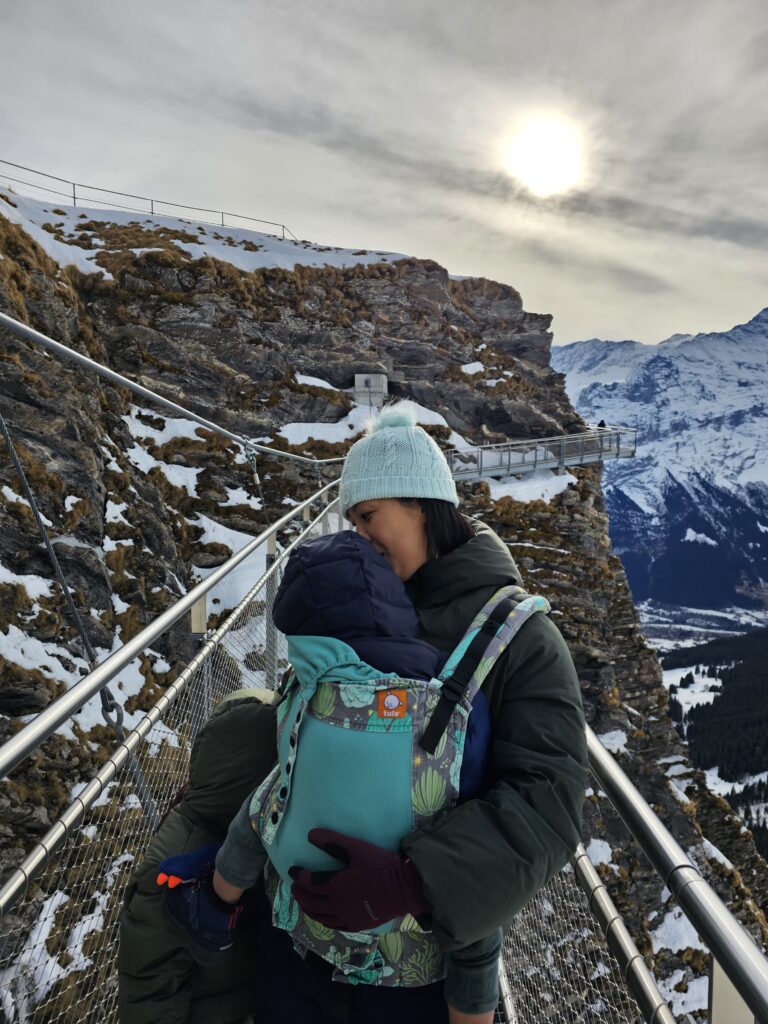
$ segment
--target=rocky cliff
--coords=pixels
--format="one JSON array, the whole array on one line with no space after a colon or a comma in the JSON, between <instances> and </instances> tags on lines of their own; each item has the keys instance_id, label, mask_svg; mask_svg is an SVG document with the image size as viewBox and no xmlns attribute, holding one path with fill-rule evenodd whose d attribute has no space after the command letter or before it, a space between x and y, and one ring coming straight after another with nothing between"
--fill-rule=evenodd
<instances>
[{"instance_id":1,"label":"rocky cliff","mask_svg":"<svg viewBox=\"0 0 768 1024\"><path fill-rule=\"evenodd\" d=\"M527 313L515 288L479 279L453 280L434 262L382 255L341 266L296 264L243 270L206 253L198 258L188 242L144 227L138 254L136 232L119 235L103 214L98 224L88 217L79 235L59 227L59 245L77 238L106 274L55 264L16 215L0 218L0 309L237 433L290 449L289 423L350 423L349 438L335 442L310 437L300 449L319 457L342 454L357 434L349 389L355 372L385 371L393 393L440 414L448 425L429 428L445 444L452 430L476 443L575 432L583 427L550 363L549 316ZM240 446L133 404L130 395L0 332L0 403L92 641L102 654L131 637L206 569L225 560L237 536L258 532L287 499L300 500L316 488L317 476L276 459L259 459L264 505ZM667 716L658 663L642 637L621 564L612 553L598 470L584 469L551 502L494 498L486 482L464 487L465 504L507 538L530 589L546 594L576 660L590 723L612 748L651 804L738 915L766 940L767 868L738 819L693 770ZM4 738L88 668L7 457L0 455L0 708ZM585 841L601 836L592 853L632 931L671 989L684 993L704 971L704 955L694 933L677 949L666 924L676 916L667 895L599 791L589 790L585 808ZM112 741L104 726L84 712L73 729L49 742L0 792L1 869L6 873L66 802L73 785L92 771ZM141 677L123 682L130 722L159 695L188 650L186 627L179 626L142 666ZM297 375L322 378L331 388L297 380Z\"/></svg>"}]
</instances>

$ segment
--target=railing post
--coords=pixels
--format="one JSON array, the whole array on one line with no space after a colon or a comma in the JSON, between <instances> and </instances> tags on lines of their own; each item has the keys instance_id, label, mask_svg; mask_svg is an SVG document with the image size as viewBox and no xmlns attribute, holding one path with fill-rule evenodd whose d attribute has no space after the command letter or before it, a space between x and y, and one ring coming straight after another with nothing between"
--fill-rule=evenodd
<instances>
[{"instance_id":1,"label":"railing post","mask_svg":"<svg viewBox=\"0 0 768 1024\"><path fill-rule=\"evenodd\" d=\"M715 957L711 955L709 974L708 1016L709 1024L759 1024L735 986L728 977Z\"/></svg>"},{"instance_id":2,"label":"railing post","mask_svg":"<svg viewBox=\"0 0 768 1024\"><path fill-rule=\"evenodd\" d=\"M224 213L222 210L221 215L221 226L224 227L225 225L224 217Z\"/></svg>"},{"instance_id":3,"label":"railing post","mask_svg":"<svg viewBox=\"0 0 768 1024\"><path fill-rule=\"evenodd\" d=\"M277 589L277 571L270 576L266 583L265 590L266 605L265 609L266 625L265 664L265 682L268 689L276 689L278 678L278 656L277 631L273 621L272 613ZM266 568L270 569L276 560L277 554L277 535L273 533L267 540Z\"/></svg>"},{"instance_id":4,"label":"railing post","mask_svg":"<svg viewBox=\"0 0 768 1024\"><path fill-rule=\"evenodd\" d=\"M154 214L154 201L151 197L150 201L150 205L151 209L150 210L151 214Z\"/></svg>"},{"instance_id":5,"label":"railing post","mask_svg":"<svg viewBox=\"0 0 768 1024\"><path fill-rule=\"evenodd\" d=\"M76 185L73 181L72 185L73 203L73 207L76 207L77 203L76 190Z\"/></svg>"},{"instance_id":6,"label":"railing post","mask_svg":"<svg viewBox=\"0 0 768 1024\"><path fill-rule=\"evenodd\" d=\"M321 527L321 535L326 535L331 532L330 527L327 509L328 503L326 496L322 495L322 503L325 507L322 512Z\"/></svg>"}]
</instances>

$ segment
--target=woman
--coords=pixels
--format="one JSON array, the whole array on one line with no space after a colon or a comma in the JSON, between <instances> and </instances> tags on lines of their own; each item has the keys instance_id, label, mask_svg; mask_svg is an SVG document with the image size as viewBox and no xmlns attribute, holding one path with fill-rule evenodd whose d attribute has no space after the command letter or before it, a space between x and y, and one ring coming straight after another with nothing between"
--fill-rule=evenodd
<instances>
[{"instance_id":1,"label":"woman","mask_svg":"<svg viewBox=\"0 0 768 1024\"><path fill-rule=\"evenodd\" d=\"M298 870L293 895L306 913L352 931L371 906L383 915L412 913L428 923L444 952L482 942L510 920L570 857L579 841L582 799L587 770L586 743L578 680L567 647L552 621L537 613L523 627L486 679L483 689L492 713L491 780L486 794L460 804L432 824L403 838L400 861L361 850L353 838L345 845L351 866L319 877ZM502 587L521 584L519 573L504 543L489 528L460 514L454 481L441 450L417 422L410 402L386 407L345 459L340 486L340 507L358 533L383 555L404 584L419 615L422 639L446 652L453 650L476 613ZM259 956L254 966L256 1022L271 1024L287 1020L388 1022L447 1021L446 995L454 1005L472 1006L472 991L444 992L442 982L411 988L376 988L333 983L326 965L309 956L305 962L294 953L287 934L272 927L268 909L263 900ZM486 1006L451 1017L456 1024L484 1024L490 1017ZM334 837L335 850L345 846L344 837ZM478 974L487 975L487 964L481 963Z\"/></svg>"}]
</instances>

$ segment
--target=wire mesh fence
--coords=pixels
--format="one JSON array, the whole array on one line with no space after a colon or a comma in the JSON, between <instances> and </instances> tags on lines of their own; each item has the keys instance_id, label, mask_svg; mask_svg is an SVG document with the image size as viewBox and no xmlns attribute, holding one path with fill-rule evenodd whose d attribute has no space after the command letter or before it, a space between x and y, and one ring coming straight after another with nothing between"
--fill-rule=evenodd
<instances>
[{"instance_id":1,"label":"wire mesh fence","mask_svg":"<svg viewBox=\"0 0 768 1024\"><path fill-rule=\"evenodd\" d=\"M69 828L65 842L51 854L44 872L28 880L24 892L0 921L0 1024L112 1024L118 1020L117 946L119 917L125 886L152 839L153 827L136 790L137 768L151 799L163 813L187 779L191 743L214 707L228 694L246 687L274 688L287 664L285 638L269 629L269 606L284 559L278 554L272 580L262 577L242 604L208 642L208 656L193 660L169 693L146 716L151 726L133 749L133 758L110 770L110 762L99 772L100 792ZM543 1024L591 1024L608 1019L616 1024L639 1024L641 1018L623 984L618 963L608 951L572 870L567 867L542 890L516 919L504 940L504 968L514 1004L515 1017L498 1010L497 1021ZM331 505L306 527L306 538L342 528L343 522Z\"/></svg>"},{"instance_id":2,"label":"wire mesh fence","mask_svg":"<svg viewBox=\"0 0 768 1024\"><path fill-rule=\"evenodd\" d=\"M151 841L153 829L136 792L135 775L126 763L111 776L105 765L103 787L39 876L30 880L21 896L0 922L0 1021L4 1024L104 1024L117 1021L117 944L122 895L133 870ZM242 688L273 688L276 681L268 660L267 595L269 580L262 578L248 597L219 630L210 655L193 670L176 697L149 730L133 755L150 796L162 813L187 779L190 748L200 726L223 697ZM343 522L331 506L307 527L306 539L341 528ZM277 632L275 665L278 675L287 663L284 638ZM275 576L280 574L282 559L278 555Z\"/></svg>"},{"instance_id":3,"label":"wire mesh fence","mask_svg":"<svg viewBox=\"0 0 768 1024\"><path fill-rule=\"evenodd\" d=\"M513 1024L599 1024L642 1024L643 1018L625 983L620 965L607 946L571 866L567 865L532 899L515 919L504 940L503 955L504 966L517 1020ZM504 1023L507 1019L499 1010L496 1020Z\"/></svg>"}]
</instances>

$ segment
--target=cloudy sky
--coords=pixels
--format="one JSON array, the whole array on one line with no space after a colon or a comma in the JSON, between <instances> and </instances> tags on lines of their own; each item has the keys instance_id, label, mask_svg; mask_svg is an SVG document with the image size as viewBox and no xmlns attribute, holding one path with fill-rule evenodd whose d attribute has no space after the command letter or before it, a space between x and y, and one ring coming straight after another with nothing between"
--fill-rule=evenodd
<instances>
[{"instance_id":1,"label":"cloudy sky","mask_svg":"<svg viewBox=\"0 0 768 1024\"><path fill-rule=\"evenodd\" d=\"M130 5L91 0L38 0L3 5L0 76L0 157L79 182L283 221L301 238L343 246L390 249L437 260L455 274L487 276L517 286L528 310L553 313L556 344L594 336L656 342L676 332L726 329L768 306L768 7L764 0L284 0L131 0Z\"/></svg>"}]
</instances>

